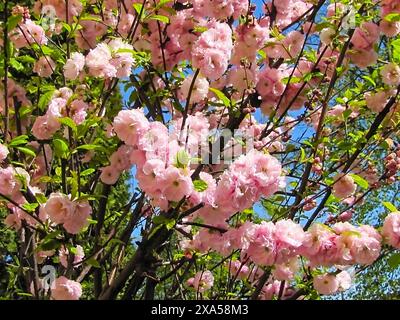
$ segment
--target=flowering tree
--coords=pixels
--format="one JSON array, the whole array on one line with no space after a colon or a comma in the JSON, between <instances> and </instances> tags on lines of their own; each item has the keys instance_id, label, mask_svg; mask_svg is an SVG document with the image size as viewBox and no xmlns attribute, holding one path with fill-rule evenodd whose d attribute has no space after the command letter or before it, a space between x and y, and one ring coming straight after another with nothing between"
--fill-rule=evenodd
<instances>
[{"instance_id":1,"label":"flowering tree","mask_svg":"<svg viewBox=\"0 0 400 320\"><path fill-rule=\"evenodd\" d=\"M400 101L400 2L396 0L274 0L263 3L244 0L30 0L20 1L4 0L2 4L0 111L2 116L0 154L1 241L0 246L0 295L7 298L29 297L39 299L312 299L348 290L355 275L384 258L395 268L400 262L400 215L392 201L378 201L380 213L366 225L364 203L397 186L400 155L398 144Z\"/></svg>"}]
</instances>

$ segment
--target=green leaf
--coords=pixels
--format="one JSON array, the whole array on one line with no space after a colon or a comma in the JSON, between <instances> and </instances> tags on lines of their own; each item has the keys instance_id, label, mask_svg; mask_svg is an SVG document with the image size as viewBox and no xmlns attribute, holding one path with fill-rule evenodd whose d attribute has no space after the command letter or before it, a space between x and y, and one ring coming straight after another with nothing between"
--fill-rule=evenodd
<instances>
[{"instance_id":1,"label":"green leaf","mask_svg":"<svg viewBox=\"0 0 400 320\"><path fill-rule=\"evenodd\" d=\"M354 174L350 174L350 176L354 179L355 183L363 189L368 189L369 185L368 181L361 177L361 176Z\"/></svg>"},{"instance_id":2,"label":"green leaf","mask_svg":"<svg viewBox=\"0 0 400 320\"><path fill-rule=\"evenodd\" d=\"M382 202L383 205L391 212L396 212L398 211L396 207L390 202Z\"/></svg>"},{"instance_id":3,"label":"green leaf","mask_svg":"<svg viewBox=\"0 0 400 320\"><path fill-rule=\"evenodd\" d=\"M28 136L26 135L21 135L12 139L8 145L11 147L14 147L20 145L24 145L28 143Z\"/></svg>"},{"instance_id":4,"label":"green leaf","mask_svg":"<svg viewBox=\"0 0 400 320\"><path fill-rule=\"evenodd\" d=\"M266 55L265 51L261 50L258 50L257 52L261 57L264 61L267 57L266 56Z\"/></svg>"},{"instance_id":5,"label":"green leaf","mask_svg":"<svg viewBox=\"0 0 400 320\"><path fill-rule=\"evenodd\" d=\"M172 1L173 0L160 0L158 4L156 5L155 9L158 9L162 7L166 4Z\"/></svg>"},{"instance_id":6,"label":"green leaf","mask_svg":"<svg viewBox=\"0 0 400 320\"><path fill-rule=\"evenodd\" d=\"M230 101L223 92L215 88L209 88L209 90L213 92L217 97L220 101L221 100L225 107L230 107Z\"/></svg>"},{"instance_id":7,"label":"green leaf","mask_svg":"<svg viewBox=\"0 0 400 320\"><path fill-rule=\"evenodd\" d=\"M50 240L45 242L40 245L40 247L43 251L47 251L55 249L58 249L61 245L61 244L58 240L52 239Z\"/></svg>"},{"instance_id":8,"label":"green leaf","mask_svg":"<svg viewBox=\"0 0 400 320\"><path fill-rule=\"evenodd\" d=\"M148 16L148 19L157 20L167 24L168 22L169 24L169 18L165 16L161 15L152 15Z\"/></svg>"},{"instance_id":9,"label":"green leaf","mask_svg":"<svg viewBox=\"0 0 400 320\"><path fill-rule=\"evenodd\" d=\"M400 13L391 13L387 15L383 18L387 21L390 22L399 22L400 20Z\"/></svg>"},{"instance_id":10,"label":"green leaf","mask_svg":"<svg viewBox=\"0 0 400 320\"><path fill-rule=\"evenodd\" d=\"M10 66L17 71L23 71L24 69L24 65L22 64L14 58L11 58L9 61Z\"/></svg>"},{"instance_id":11,"label":"green leaf","mask_svg":"<svg viewBox=\"0 0 400 320\"><path fill-rule=\"evenodd\" d=\"M188 153L183 149L182 149L177 152L175 161L176 165L176 167L181 168L186 168L188 165L190 161L190 157Z\"/></svg>"},{"instance_id":12,"label":"green leaf","mask_svg":"<svg viewBox=\"0 0 400 320\"><path fill-rule=\"evenodd\" d=\"M32 111L32 106L24 106L19 109L19 114L21 118L22 118L27 115L31 113Z\"/></svg>"},{"instance_id":13,"label":"green leaf","mask_svg":"<svg viewBox=\"0 0 400 320\"><path fill-rule=\"evenodd\" d=\"M297 77L293 76L291 77L286 77L282 79L282 83L284 84L288 84L299 83L303 80L302 79L301 77Z\"/></svg>"},{"instance_id":14,"label":"green leaf","mask_svg":"<svg viewBox=\"0 0 400 320\"><path fill-rule=\"evenodd\" d=\"M354 143L347 141L342 141L337 145L340 150L351 150L354 145Z\"/></svg>"},{"instance_id":15,"label":"green leaf","mask_svg":"<svg viewBox=\"0 0 400 320\"><path fill-rule=\"evenodd\" d=\"M27 211L30 212L34 212L36 208L37 208L39 204L37 203L26 203L22 205L22 208Z\"/></svg>"},{"instance_id":16,"label":"green leaf","mask_svg":"<svg viewBox=\"0 0 400 320\"><path fill-rule=\"evenodd\" d=\"M9 17L8 18L7 25L8 31L10 31L14 29L22 19L22 15L20 14L16 15L12 15Z\"/></svg>"},{"instance_id":17,"label":"green leaf","mask_svg":"<svg viewBox=\"0 0 400 320\"><path fill-rule=\"evenodd\" d=\"M152 221L156 225L162 225L166 227L168 231L169 230L171 229L175 226L176 222L175 219L169 219L164 216L158 215L160 216L155 216Z\"/></svg>"},{"instance_id":18,"label":"green leaf","mask_svg":"<svg viewBox=\"0 0 400 320\"><path fill-rule=\"evenodd\" d=\"M91 15L88 14L88 15L81 16L80 18L81 22L82 20L93 21L102 22L102 19L100 17Z\"/></svg>"},{"instance_id":19,"label":"green leaf","mask_svg":"<svg viewBox=\"0 0 400 320\"><path fill-rule=\"evenodd\" d=\"M397 59L395 60L400 61L400 39L399 39L392 41L391 44L393 48L393 55L394 59Z\"/></svg>"},{"instance_id":20,"label":"green leaf","mask_svg":"<svg viewBox=\"0 0 400 320\"><path fill-rule=\"evenodd\" d=\"M69 149L68 145L64 140L60 139L54 139L53 142L55 154L60 158L65 159L67 158L69 153Z\"/></svg>"},{"instance_id":21,"label":"green leaf","mask_svg":"<svg viewBox=\"0 0 400 320\"><path fill-rule=\"evenodd\" d=\"M90 168L88 169L87 169L81 172L80 175L82 176L86 176L91 174L96 171L94 168Z\"/></svg>"},{"instance_id":22,"label":"green leaf","mask_svg":"<svg viewBox=\"0 0 400 320\"><path fill-rule=\"evenodd\" d=\"M86 262L87 264L96 268L101 268L101 267L99 263L96 259L93 258L89 258Z\"/></svg>"},{"instance_id":23,"label":"green leaf","mask_svg":"<svg viewBox=\"0 0 400 320\"><path fill-rule=\"evenodd\" d=\"M143 4L139 3L135 3L134 2L133 7L137 13L138 15L145 10L141 9L143 8Z\"/></svg>"},{"instance_id":24,"label":"green leaf","mask_svg":"<svg viewBox=\"0 0 400 320\"><path fill-rule=\"evenodd\" d=\"M204 26L195 26L193 30L193 32L198 33L202 33L208 30L208 28Z\"/></svg>"},{"instance_id":25,"label":"green leaf","mask_svg":"<svg viewBox=\"0 0 400 320\"><path fill-rule=\"evenodd\" d=\"M199 192L203 192L203 191L207 190L208 186L206 182L204 180L198 179L193 181L194 189Z\"/></svg>"},{"instance_id":26,"label":"green leaf","mask_svg":"<svg viewBox=\"0 0 400 320\"><path fill-rule=\"evenodd\" d=\"M55 88L52 89L54 90L50 90L40 95L40 97L38 103L38 108L43 111L44 110L46 109L49 103L53 96L53 94L55 90Z\"/></svg>"},{"instance_id":27,"label":"green leaf","mask_svg":"<svg viewBox=\"0 0 400 320\"><path fill-rule=\"evenodd\" d=\"M77 248L70 244L67 244L67 248L69 252L75 255L79 253L78 252Z\"/></svg>"},{"instance_id":28,"label":"green leaf","mask_svg":"<svg viewBox=\"0 0 400 320\"><path fill-rule=\"evenodd\" d=\"M393 253L388 260L388 263L391 268L394 269L398 268L400 264L400 253Z\"/></svg>"},{"instance_id":29,"label":"green leaf","mask_svg":"<svg viewBox=\"0 0 400 320\"><path fill-rule=\"evenodd\" d=\"M376 87L376 83L371 77L367 76L363 76L363 79L367 80L372 86Z\"/></svg>"},{"instance_id":30,"label":"green leaf","mask_svg":"<svg viewBox=\"0 0 400 320\"><path fill-rule=\"evenodd\" d=\"M72 30L70 25L66 23L62 23L63 28L69 33L71 33Z\"/></svg>"},{"instance_id":31,"label":"green leaf","mask_svg":"<svg viewBox=\"0 0 400 320\"><path fill-rule=\"evenodd\" d=\"M45 243L52 239L56 238L63 233L61 232L63 231L57 230L55 231L54 231L45 236L43 240L43 243Z\"/></svg>"},{"instance_id":32,"label":"green leaf","mask_svg":"<svg viewBox=\"0 0 400 320\"><path fill-rule=\"evenodd\" d=\"M29 147L22 147L16 146L18 147L14 147L19 150L25 154L29 156L36 157L35 151L34 151L32 147L28 146Z\"/></svg>"},{"instance_id":33,"label":"green leaf","mask_svg":"<svg viewBox=\"0 0 400 320\"><path fill-rule=\"evenodd\" d=\"M77 127L75 123L71 118L67 117L62 117L64 118L59 118L58 121L62 124L67 126L71 128L74 134L78 133L77 132Z\"/></svg>"},{"instance_id":34,"label":"green leaf","mask_svg":"<svg viewBox=\"0 0 400 320\"><path fill-rule=\"evenodd\" d=\"M25 55L17 57L17 60L21 62L30 63L34 63L36 61L33 57Z\"/></svg>"},{"instance_id":35,"label":"green leaf","mask_svg":"<svg viewBox=\"0 0 400 320\"><path fill-rule=\"evenodd\" d=\"M104 151L104 147L99 145L89 144L85 144L80 146L79 146L75 149L78 150L100 150Z\"/></svg>"},{"instance_id":36,"label":"green leaf","mask_svg":"<svg viewBox=\"0 0 400 320\"><path fill-rule=\"evenodd\" d=\"M303 163L306 159L306 153L304 149L305 148L300 147L300 153L301 151L300 158L300 162Z\"/></svg>"},{"instance_id":37,"label":"green leaf","mask_svg":"<svg viewBox=\"0 0 400 320\"><path fill-rule=\"evenodd\" d=\"M343 113L343 117L346 121L352 113L352 110L350 109L348 109L344 111Z\"/></svg>"},{"instance_id":38,"label":"green leaf","mask_svg":"<svg viewBox=\"0 0 400 320\"><path fill-rule=\"evenodd\" d=\"M37 201L41 204L45 204L47 201L47 199L45 195L41 193L36 193L35 196Z\"/></svg>"}]
</instances>

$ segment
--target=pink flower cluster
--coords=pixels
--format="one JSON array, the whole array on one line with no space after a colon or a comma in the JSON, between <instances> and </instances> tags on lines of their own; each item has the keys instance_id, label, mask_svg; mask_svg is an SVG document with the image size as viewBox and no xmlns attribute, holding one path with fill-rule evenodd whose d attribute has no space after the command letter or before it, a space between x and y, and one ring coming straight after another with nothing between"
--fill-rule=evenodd
<instances>
[{"instance_id":1,"label":"pink flower cluster","mask_svg":"<svg viewBox=\"0 0 400 320\"><path fill-rule=\"evenodd\" d=\"M398 212L391 212L385 219L382 229L382 234L386 242L392 246L397 249L400 249L400 213Z\"/></svg>"},{"instance_id":2,"label":"pink flower cluster","mask_svg":"<svg viewBox=\"0 0 400 320\"><path fill-rule=\"evenodd\" d=\"M324 266L341 265L351 265L357 263L363 265L368 265L373 263L379 256L381 248L381 236L373 227L365 225L358 227L353 226L347 222L338 222L330 228L324 225L317 223L313 224L307 232L300 251L302 255L310 261L311 266L316 266L320 265Z\"/></svg>"},{"instance_id":3,"label":"pink flower cluster","mask_svg":"<svg viewBox=\"0 0 400 320\"><path fill-rule=\"evenodd\" d=\"M38 25L30 19L26 19L19 23L18 27L17 27L10 31L10 40L12 41L16 48L21 48L33 45L33 44L42 45L47 45L48 40L42 27Z\"/></svg>"},{"instance_id":4,"label":"pink flower cluster","mask_svg":"<svg viewBox=\"0 0 400 320\"><path fill-rule=\"evenodd\" d=\"M229 214L251 207L255 202L259 200L261 196L268 197L278 191L279 187L283 187L284 183L283 177L281 177L282 171L281 165L277 159L267 154L266 154L253 149L246 154L240 156L221 176L216 189L216 202L218 207Z\"/></svg>"},{"instance_id":5,"label":"pink flower cluster","mask_svg":"<svg viewBox=\"0 0 400 320\"><path fill-rule=\"evenodd\" d=\"M79 98L72 101L69 101L73 94L72 90L68 88L62 88L55 92L46 112L43 116L38 116L35 121L32 127L32 132L35 137L40 140L50 139L61 127L60 118L69 116L77 124L81 124L85 119L87 115L87 111L89 107L88 104Z\"/></svg>"},{"instance_id":6,"label":"pink flower cluster","mask_svg":"<svg viewBox=\"0 0 400 320\"><path fill-rule=\"evenodd\" d=\"M300 17L308 10L309 10L312 4L307 1L301 0L280 0L278 1L268 1L265 9L267 13L273 12L272 7L272 3L274 4L276 11L276 23L279 28L283 28L287 26Z\"/></svg>"},{"instance_id":7,"label":"pink flower cluster","mask_svg":"<svg viewBox=\"0 0 400 320\"><path fill-rule=\"evenodd\" d=\"M82 288L80 283L69 279L63 276L61 276L54 280L52 284L51 293L51 298L55 300L79 300L82 294Z\"/></svg>"},{"instance_id":8,"label":"pink flower cluster","mask_svg":"<svg viewBox=\"0 0 400 320\"><path fill-rule=\"evenodd\" d=\"M41 0L35 2L34 10L36 14L40 15L42 13L49 11L48 14L55 14L57 18L63 21L67 21L68 16L68 23L72 23L73 17L79 16L83 9L82 1L76 0L68 0L68 7L65 0Z\"/></svg>"},{"instance_id":9,"label":"pink flower cluster","mask_svg":"<svg viewBox=\"0 0 400 320\"><path fill-rule=\"evenodd\" d=\"M380 31L379 26L372 22L364 22L361 26L356 28L352 38L351 37L351 42L354 47L352 49L354 52L349 55L352 60L352 62L361 68L364 68L371 65L377 63L378 55L374 48L374 44L378 41L380 35Z\"/></svg>"},{"instance_id":10,"label":"pink flower cluster","mask_svg":"<svg viewBox=\"0 0 400 320\"><path fill-rule=\"evenodd\" d=\"M352 195L356 190L356 185L353 178L349 175L339 174L334 177L334 184L332 190L333 195L340 199L346 198Z\"/></svg>"},{"instance_id":11,"label":"pink flower cluster","mask_svg":"<svg viewBox=\"0 0 400 320\"><path fill-rule=\"evenodd\" d=\"M197 292L202 293L210 289L214 284L214 278L212 274L209 270L205 270L207 271L199 271L193 278L189 278L187 281L187 285L194 288Z\"/></svg>"},{"instance_id":12,"label":"pink flower cluster","mask_svg":"<svg viewBox=\"0 0 400 320\"><path fill-rule=\"evenodd\" d=\"M52 75L55 70L56 65L54 61L49 56L45 56L40 58L39 59L35 64L33 70L33 72L37 73L40 77L48 77Z\"/></svg>"},{"instance_id":13,"label":"pink flower cluster","mask_svg":"<svg viewBox=\"0 0 400 320\"><path fill-rule=\"evenodd\" d=\"M345 291L349 289L351 285L352 281L351 275L345 270L337 274L330 274L328 273L320 275L314 277L313 282L314 287L318 293L325 295L329 295L334 294L341 291Z\"/></svg>"},{"instance_id":14,"label":"pink flower cluster","mask_svg":"<svg viewBox=\"0 0 400 320\"><path fill-rule=\"evenodd\" d=\"M202 74L212 80L220 78L228 67L228 63L230 58L233 45L232 42L232 32L228 24L224 23L216 22L209 26L208 30L203 32L196 42L194 44L192 50L192 63L194 68L199 68Z\"/></svg>"},{"instance_id":15,"label":"pink flower cluster","mask_svg":"<svg viewBox=\"0 0 400 320\"><path fill-rule=\"evenodd\" d=\"M73 201L67 196L63 194L59 193L52 193L46 202L41 209L41 217L44 221L47 217L54 223L58 225L62 224L64 228L68 233L75 234L79 233L84 227L88 225L88 219L91 215L92 209L88 201Z\"/></svg>"},{"instance_id":16,"label":"pink flower cluster","mask_svg":"<svg viewBox=\"0 0 400 320\"><path fill-rule=\"evenodd\" d=\"M355 264L370 265L380 256L382 236L372 227L365 225L357 227L345 222L339 222L330 227L318 223L314 224L305 232L301 226L290 220L280 220L276 223L263 221L259 224L251 222L246 222L238 228L230 228L223 233L202 229L196 233L191 241L183 240L180 244L184 250L196 250L202 252L212 249L225 255L229 254L232 250L241 250L241 261L249 260L260 266L273 266L273 274L275 279L284 280L291 280L299 269L298 256L308 259L310 267L324 266L329 267L336 265L349 266ZM398 214L393 217L387 219L385 230L386 237L393 244L399 246Z\"/></svg>"},{"instance_id":17,"label":"pink flower cluster","mask_svg":"<svg viewBox=\"0 0 400 320\"><path fill-rule=\"evenodd\" d=\"M247 58L249 62L256 62L256 54L258 50L263 48L267 41L269 37L269 28L263 24L261 24L256 21L252 24L246 24L240 25L236 28L235 33L235 43L233 51L233 55L231 61L234 65L240 65L242 60Z\"/></svg>"},{"instance_id":18,"label":"pink flower cluster","mask_svg":"<svg viewBox=\"0 0 400 320\"><path fill-rule=\"evenodd\" d=\"M66 64L64 66L64 74L67 79L74 80L80 76L82 79L85 74L84 71L84 67L87 66L87 74L94 77L111 78L115 77L120 78L129 77L134 60L130 51L134 48L130 45L125 43L119 37L106 43L100 43L95 48L90 50L85 58L81 53L76 52L71 54L71 58L67 60Z\"/></svg>"},{"instance_id":19,"label":"pink flower cluster","mask_svg":"<svg viewBox=\"0 0 400 320\"><path fill-rule=\"evenodd\" d=\"M245 15L248 9L249 2L245 0L219 0L215 1L211 0L190 0L189 2L193 4L193 8L195 13L199 16L209 16L207 17L223 20L233 16L234 19L238 19L241 15Z\"/></svg>"},{"instance_id":20,"label":"pink flower cluster","mask_svg":"<svg viewBox=\"0 0 400 320\"><path fill-rule=\"evenodd\" d=\"M256 265L267 266L285 264L292 258L297 256L299 248L301 247L305 237L305 234L302 228L297 224L290 220L281 220L275 223L262 221L261 224L256 224L247 222L236 231L240 238L239 243L241 251L242 257L249 257Z\"/></svg>"}]
</instances>

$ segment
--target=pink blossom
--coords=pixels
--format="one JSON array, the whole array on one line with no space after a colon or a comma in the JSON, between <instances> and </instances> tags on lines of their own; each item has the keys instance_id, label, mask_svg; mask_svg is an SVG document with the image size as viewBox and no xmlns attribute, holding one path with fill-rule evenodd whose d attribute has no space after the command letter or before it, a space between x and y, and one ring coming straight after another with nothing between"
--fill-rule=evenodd
<instances>
[{"instance_id":1,"label":"pink blossom","mask_svg":"<svg viewBox=\"0 0 400 320\"><path fill-rule=\"evenodd\" d=\"M276 260L277 250L275 238L275 225L271 222L267 222L263 221L258 225L248 223L240 228L245 228L242 238L242 250L247 248L246 253L255 264L268 266L274 264Z\"/></svg>"},{"instance_id":2,"label":"pink blossom","mask_svg":"<svg viewBox=\"0 0 400 320\"><path fill-rule=\"evenodd\" d=\"M305 238L305 234L302 227L291 220L280 220L275 224L276 230L276 240L285 246L290 247L297 248L301 246Z\"/></svg>"},{"instance_id":3,"label":"pink blossom","mask_svg":"<svg viewBox=\"0 0 400 320\"><path fill-rule=\"evenodd\" d=\"M194 203L195 204L203 203L209 205L213 205L215 202L215 198L216 182L214 178L209 174L205 172L200 172L199 177L202 182L205 186L205 190L201 191L197 191L194 189L190 196L190 201Z\"/></svg>"},{"instance_id":4,"label":"pink blossom","mask_svg":"<svg viewBox=\"0 0 400 320\"><path fill-rule=\"evenodd\" d=\"M327 46L329 46L332 42L336 34L336 31L332 28L325 28L321 31L320 36L321 42Z\"/></svg>"},{"instance_id":5,"label":"pink blossom","mask_svg":"<svg viewBox=\"0 0 400 320\"><path fill-rule=\"evenodd\" d=\"M312 266L317 265L321 265L328 266L334 264L338 251L336 240L338 236L332 230L326 226L319 223L314 223L307 231L302 247L300 249L301 254L309 259Z\"/></svg>"},{"instance_id":6,"label":"pink blossom","mask_svg":"<svg viewBox=\"0 0 400 320\"><path fill-rule=\"evenodd\" d=\"M177 201L181 200L185 196L189 196L193 189L193 185L190 176L184 175L180 170L176 168L171 166L166 169L163 176L163 187L162 191L166 198L170 201Z\"/></svg>"},{"instance_id":7,"label":"pink blossom","mask_svg":"<svg viewBox=\"0 0 400 320\"><path fill-rule=\"evenodd\" d=\"M99 43L95 49L91 49L85 59L86 66L88 67L88 72L91 76L98 77L110 78L115 77L117 73L117 69L109 62L112 58L111 51L110 47L104 43Z\"/></svg>"},{"instance_id":8,"label":"pink blossom","mask_svg":"<svg viewBox=\"0 0 400 320\"><path fill-rule=\"evenodd\" d=\"M36 258L38 263L41 264L49 257L53 256L55 252L55 250L50 250L46 251L40 251L36 253Z\"/></svg>"},{"instance_id":9,"label":"pink blossom","mask_svg":"<svg viewBox=\"0 0 400 320\"><path fill-rule=\"evenodd\" d=\"M71 54L71 58L67 60L66 64L64 66L64 75L66 79L71 80L75 80L83 70L85 63L85 59L84 55L78 52L75 52Z\"/></svg>"},{"instance_id":10,"label":"pink blossom","mask_svg":"<svg viewBox=\"0 0 400 320\"><path fill-rule=\"evenodd\" d=\"M8 154L9 154L9 150L8 149L5 145L1 144L0 145L0 163L7 158Z\"/></svg>"},{"instance_id":11,"label":"pink blossom","mask_svg":"<svg viewBox=\"0 0 400 320\"><path fill-rule=\"evenodd\" d=\"M40 116L36 118L34 123L32 127L32 133L37 139L42 140L46 140L51 138L54 134L61 126L60 122L57 119L57 118L51 115L45 114L47 115Z\"/></svg>"},{"instance_id":12,"label":"pink blossom","mask_svg":"<svg viewBox=\"0 0 400 320\"><path fill-rule=\"evenodd\" d=\"M390 22L383 19L380 23L380 25L379 26L382 33L389 37L393 37L397 36L400 32L400 22Z\"/></svg>"},{"instance_id":13,"label":"pink blossom","mask_svg":"<svg viewBox=\"0 0 400 320\"><path fill-rule=\"evenodd\" d=\"M44 205L43 209L53 223L60 224L66 222L75 210L75 204L70 200L68 196L60 193L52 193Z\"/></svg>"},{"instance_id":14,"label":"pink blossom","mask_svg":"<svg viewBox=\"0 0 400 320\"><path fill-rule=\"evenodd\" d=\"M66 277L62 276L58 278L57 278L52 285L51 293L51 297L55 300L79 300L79 299L82 294L82 289L81 284L75 281L67 279Z\"/></svg>"},{"instance_id":15,"label":"pink blossom","mask_svg":"<svg viewBox=\"0 0 400 320\"><path fill-rule=\"evenodd\" d=\"M119 177L121 172L114 166L110 166L112 165L104 167L101 170L100 179L104 184L113 185L118 181Z\"/></svg>"},{"instance_id":16,"label":"pink blossom","mask_svg":"<svg viewBox=\"0 0 400 320\"><path fill-rule=\"evenodd\" d=\"M131 53L128 51L133 50L132 45L123 42L121 38L117 38L112 40L108 43L109 47L112 49L113 57L109 63L114 66L117 70L116 77L121 78L127 77L131 74L131 70L134 60Z\"/></svg>"},{"instance_id":17,"label":"pink blossom","mask_svg":"<svg viewBox=\"0 0 400 320\"><path fill-rule=\"evenodd\" d=\"M193 103L197 103L207 97L209 86L209 84L206 78L199 76L197 76L192 89L190 97L190 102ZM191 87L193 80L193 75L189 75L191 76L186 77L179 88L178 95L181 100L187 100L189 96L190 87Z\"/></svg>"},{"instance_id":18,"label":"pink blossom","mask_svg":"<svg viewBox=\"0 0 400 320\"><path fill-rule=\"evenodd\" d=\"M342 271L336 275L336 278L339 283L339 291L344 291L348 290L351 286L352 282L352 278L350 274L345 270Z\"/></svg>"},{"instance_id":19,"label":"pink blossom","mask_svg":"<svg viewBox=\"0 0 400 320\"><path fill-rule=\"evenodd\" d=\"M79 124L83 123L87 115L87 111L89 107L87 103L80 99L75 99L77 100L72 101L70 105L69 112L70 116L74 121L75 123L79 125Z\"/></svg>"},{"instance_id":20,"label":"pink blossom","mask_svg":"<svg viewBox=\"0 0 400 320\"><path fill-rule=\"evenodd\" d=\"M118 148L118 150L111 155L110 160L111 164L110 165L114 167L118 170L122 172L122 171L127 170L131 167L130 158L130 154L132 149L131 147L126 145L122 145L122 146Z\"/></svg>"},{"instance_id":21,"label":"pink blossom","mask_svg":"<svg viewBox=\"0 0 400 320\"><path fill-rule=\"evenodd\" d=\"M298 257L294 257L292 258L291 258L287 261L280 264L276 264L273 269L272 274L273 275L275 279L282 281L288 281L293 279L296 273L299 269L300 267L298 259Z\"/></svg>"},{"instance_id":22,"label":"pink blossom","mask_svg":"<svg viewBox=\"0 0 400 320\"><path fill-rule=\"evenodd\" d=\"M19 192L19 191L21 187L21 182L17 179L16 174L16 173L13 167L9 166L6 168L0 168L0 193L4 195L12 196Z\"/></svg>"},{"instance_id":23,"label":"pink blossom","mask_svg":"<svg viewBox=\"0 0 400 320\"><path fill-rule=\"evenodd\" d=\"M140 136L144 134L149 127L149 123L141 110L121 110L118 114L114 119L113 126L116 133L118 137L128 145L133 145L137 144Z\"/></svg>"},{"instance_id":24,"label":"pink blossom","mask_svg":"<svg viewBox=\"0 0 400 320\"><path fill-rule=\"evenodd\" d=\"M375 42L379 39L379 28L375 23L371 22L365 22L358 28L356 28L353 36L351 40L352 44L358 49L367 49L372 47Z\"/></svg>"},{"instance_id":25,"label":"pink blossom","mask_svg":"<svg viewBox=\"0 0 400 320\"><path fill-rule=\"evenodd\" d=\"M340 217L338 217L341 222L345 222L351 220L351 219L353 215L353 211L349 210L345 211L338 216Z\"/></svg>"},{"instance_id":26,"label":"pink blossom","mask_svg":"<svg viewBox=\"0 0 400 320\"><path fill-rule=\"evenodd\" d=\"M249 267L242 263L242 262L238 260L234 260L227 263L227 264L230 273L232 277L240 279L246 279L248 276L250 271Z\"/></svg>"},{"instance_id":27,"label":"pink blossom","mask_svg":"<svg viewBox=\"0 0 400 320\"><path fill-rule=\"evenodd\" d=\"M319 275L314 277L313 282L314 287L316 291L320 294L325 295L330 295L336 293L339 289L339 282L336 277L335 275L329 274L322 274L324 275Z\"/></svg>"},{"instance_id":28,"label":"pink blossom","mask_svg":"<svg viewBox=\"0 0 400 320\"><path fill-rule=\"evenodd\" d=\"M388 63L382 68L381 73L382 79L385 84L392 86L396 86L400 84L400 66L394 63Z\"/></svg>"},{"instance_id":29,"label":"pink blossom","mask_svg":"<svg viewBox=\"0 0 400 320\"><path fill-rule=\"evenodd\" d=\"M397 249L400 249L400 213L398 212L392 212L385 218L382 229L382 234L385 239L386 242L392 246Z\"/></svg>"},{"instance_id":30,"label":"pink blossom","mask_svg":"<svg viewBox=\"0 0 400 320\"><path fill-rule=\"evenodd\" d=\"M44 57L40 57L38 61L36 61L33 68L33 72L37 73L40 77L48 77L52 75L55 69L56 64L55 63L49 56L42 56Z\"/></svg>"},{"instance_id":31,"label":"pink blossom","mask_svg":"<svg viewBox=\"0 0 400 320\"><path fill-rule=\"evenodd\" d=\"M369 66L376 64L378 59L378 54L373 48L371 49L353 49L347 54L350 58L352 63L359 67L363 69L368 67Z\"/></svg>"},{"instance_id":32,"label":"pink blossom","mask_svg":"<svg viewBox=\"0 0 400 320\"><path fill-rule=\"evenodd\" d=\"M230 54L232 49L232 31L226 23L216 23L213 27L202 33L199 38L193 46L192 51L192 63L195 68L199 68L202 74L212 80L217 79L224 73L228 66L228 62L230 58Z\"/></svg>"},{"instance_id":33,"label":"pink blossom","mask_svg":"<svg viewBox=\"0 0 400 320\"><path fill-rule=\"evenodd\" d=\"M75 209L67 218L63 224L63 226L68 233L74 234L78 234L82 229L88 225L88 219L92 213L92 209L88 201L79 201L81 202L76 202L74 203Z\"/></svg>"},{"instance_id":34,"label":"pink blossom","mask_svg":"<svg viewBox=\"0 0 400 320\"><path fill-rule=\"evenodd\" d=\"M389 96L388 92L384 91L378 91L380 92L374 93L368 92L364 94L364 97L366 101L367 106L371 111L376 112L378 113L382 111L386 105L389 99Z\"/></svg>"},{"instance_id":35,"label":"pink blossom","mask_svg":"<svg viewBox=\"0 0 400 320\"><path fill-rule=\"evenodd\" d=\"M10 38L11 40L17 48L21 48L35 44L40 45L38 46L47 44L47 38L44 31L42 27L38 25L30 19L26 19L24 22L19 24L20 28L16 28L10 32Z\"/></svg>"},{"instance_id":36,"label":"pink blossom","mask_svg":"<svg viewBox=\"0 0 400 320\"><path fill-rule=\"evenodd\" d=\"M356 190L356 185L353 178L349 175L340 174L336 175L334 179L335 181L333 187L332 192L334 196L341 199L346 198L352 195Z\"/></svg>"},{"instance_id":37,"label":"pink blossom","mask_svg":"<svg viewBox=\"0 0 400 320\"><path fill-rule=\"evenodd\" d=\"M158 159L148 159L143 165L142 169L138 171L137 177L140 185L142 189L151 194L155 192L155 191L159 191L162 186L161 183L163 183L165 169L166 165L162 160Z\"/></svg>"},{"instance_id":38,"label":"pink blossom","mask_svg":"<svg viewBox=\"0 0 400 320\"><path fill-rule=\"evenodd\" d=\"M205 271L199 271L195 276L193 281L193 285L196 290L197 291L201 293L202 293L210 289L214 284L214 278L211 272L207 270Z\"/></svg>"}]
</instances>

